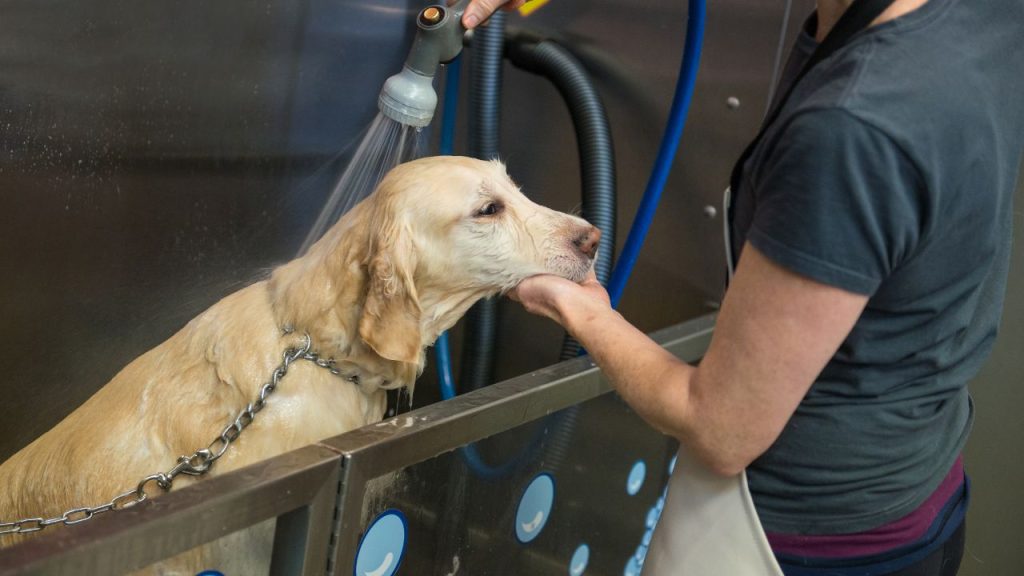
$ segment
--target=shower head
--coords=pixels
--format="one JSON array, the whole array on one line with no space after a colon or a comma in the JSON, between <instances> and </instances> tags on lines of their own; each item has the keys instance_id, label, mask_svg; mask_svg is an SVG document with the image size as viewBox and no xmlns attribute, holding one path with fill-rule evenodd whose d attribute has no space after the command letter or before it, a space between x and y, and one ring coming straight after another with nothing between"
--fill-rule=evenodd
<instances>
[{"instance_id":1,"label":"shower head","mask_svg":"<svg viewBox=\"0 0 1024 576\"><path fill-rule=\"evenodd\" d=\"M426 7L416 16L417 31L414 42L402 71L387 80L380 94L378 102L380 111L386 116L404 125L422 127L429 124L436 108L437 96L432 84L439 64L450 62L460 53L466 30L460 22L469 0L460 0L451 7L438 5Z\"/></svg>"}]
</instances>

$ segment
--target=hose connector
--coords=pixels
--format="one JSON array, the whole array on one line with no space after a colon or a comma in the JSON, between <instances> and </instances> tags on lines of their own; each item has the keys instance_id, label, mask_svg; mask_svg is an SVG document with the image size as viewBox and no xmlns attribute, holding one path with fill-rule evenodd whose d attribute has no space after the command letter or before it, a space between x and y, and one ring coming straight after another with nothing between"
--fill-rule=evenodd
<instances>
[{"instance_id":1,"label":"hose connector","mask_svg":"<svg viewBox=\"0 0 1024 576\"><path fill-rule=\"evenodd\" d=\"M460 53L466 29L462 26L461 19L469 0L461 0L452 6L433 5L423 9L416 18L417 32L410 52L401 72L389 78L381 91L378 103L381 112L386 116L405 125L421 127L429 124L436 108L437 96L433 86L433 79L440 64L450 62Z\"/></svg>"}]
</instances>

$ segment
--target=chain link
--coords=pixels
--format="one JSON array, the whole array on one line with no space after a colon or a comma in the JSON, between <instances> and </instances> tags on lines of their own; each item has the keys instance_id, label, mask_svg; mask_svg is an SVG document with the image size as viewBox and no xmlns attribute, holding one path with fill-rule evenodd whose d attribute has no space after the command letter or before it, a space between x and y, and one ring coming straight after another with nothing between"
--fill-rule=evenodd
<instances>
[{"instance_id":1,"label":"chain link","mask_svg":"<svg viewBox=\"0 0 1024 576\"><path fill-rule=\"evenodd\" d=\"M276 389L292 363L298 360L310 361L336 375L341 375L332 358L324 359L311 350L311 340L307 332L301 347L284 350L281 364L273 370L270 380L261 387L257 399L245 407L220 433L207 447L197 450L190 455L182 455L167 473L156 473L143 478L134 488L116 496L109 502L98 506L73 508L56 517L50 518L28 518L12 522L0 523L0 536L7 534L25 534L40 531L49 526L57 524L74 525L87 521L99 514L114 510L120 510L132 507L150 498L147 485L153 484L162 491L170 490L175 479L178 475L201 476L208 472L213 464L224 455L229 447L253 421L255 417L265 406L266 400ZM357 378L353 376L346 379L357 384Z\"/></svg>"}]
</instances>

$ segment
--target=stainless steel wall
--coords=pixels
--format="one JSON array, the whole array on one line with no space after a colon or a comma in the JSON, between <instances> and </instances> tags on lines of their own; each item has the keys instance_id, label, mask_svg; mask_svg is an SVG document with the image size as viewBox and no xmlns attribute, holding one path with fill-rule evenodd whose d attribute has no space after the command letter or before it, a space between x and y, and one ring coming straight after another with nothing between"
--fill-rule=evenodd
<instances>
[{"instance_id":1,"label":"stainless steel wall","mask_svg":"<svg viewBox=\"0 0 1024 576\"><path fill-rule=\"evenodd\" d=\"M346 158L343 152L376 114L375 95L388 75L399 69L411 38L413 16L422 3L409 0L247 1L150 3L121 0L4 2L0 28L0 361L6 374L0 383L0 461L59 421L135 357L172 334L199 311L295 254Z\"/></svg>"}]
</instances>

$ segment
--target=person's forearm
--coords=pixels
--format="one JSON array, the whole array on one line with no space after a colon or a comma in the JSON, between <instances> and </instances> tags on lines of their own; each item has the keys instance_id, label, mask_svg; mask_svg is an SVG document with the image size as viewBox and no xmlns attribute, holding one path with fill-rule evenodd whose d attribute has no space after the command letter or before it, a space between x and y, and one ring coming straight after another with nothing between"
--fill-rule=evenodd
<instances>
[{"instance_id":1,"label":"person's forearm","mask_svg":"<svg viewBox=\"0 0 1024 576\"><path fill-rule=\"evenodd\" d=\"M681 440L686 437L690 412L690 384L697 369L680 361L623 318L619 313L609 308L599 309L572 308L566 311L566 327L601 367L619 394L647 422L660 430Z\"/></svg>"},{"instance_id":2,"label":"person's forearm","mask_svg":"<svg viewBox=\"0 0 1024 576\"><path fill-rule=\"evenodd\" d=\"M720 418L720 411L710 407L700 408L699 369L681 361L627 321L617 312L609 308L588 310L583 308L566 310L565 321L568 329L600 366L618 393L642 419L662 432L675 438L711 470L723 476L731 476L739 473L748 465L753 456L750 440L737 430L730 429L727 419Z\"/></svg>"},{"instance_id":3,"label":"person's forearm","mask_svg":"<svg viewBox=\"0 0 1024 576\"><path fill-rule=\"evenodd\" d=\"M571 332L594 358L629 405L650 424L675 437L715 472L724 475L739 473L774 443L814 381L851 329L866 304L867 297L806 279L771 262L752 247L747 248L716 321L715 334L698 369L680 362L617 314L592 286L553 294L555 312L551 315Z\"/></svg>"},{"instance_id":4,"label":"person's forearm","mask_svg":"<svg viewBox=\"0 0 1024 576\"><path fill-rule=\"evenodd\" d=\"M565 327L588 351L626 402L649 424L675 437L712 470L722 475L736 475L772 446L818 375L846 337L867 303L867 297L807 279L770 261L753 247L746 247L716 322L715 334L698 368L687 365L667 352L610 308L608 295L592 274L579 284L544 274L524 280L509 296L522 302L528 311L548 317Z\"/></svg>"}]
</instances>

